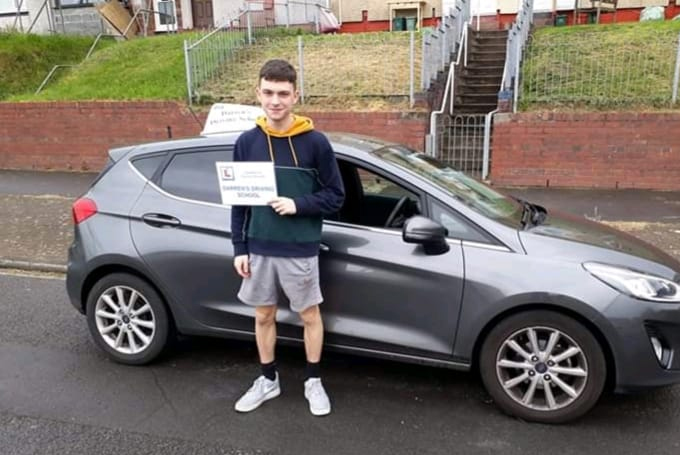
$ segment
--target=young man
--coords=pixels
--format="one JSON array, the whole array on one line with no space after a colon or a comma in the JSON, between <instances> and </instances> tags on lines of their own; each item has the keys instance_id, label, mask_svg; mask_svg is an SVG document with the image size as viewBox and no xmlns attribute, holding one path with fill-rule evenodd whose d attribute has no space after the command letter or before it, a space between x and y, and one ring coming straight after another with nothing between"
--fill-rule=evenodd
<instances>
[{"instance_id":1,"label":"young man","mask_svg":"<svg viewBox=\"0 0 680 455\"><path fill-rule=\"evenodd\" d=\"M234 267L243 280L238 296L242 302L255 307L255 332L262 374L254 382L252 386L235 404L236 411L248 412L280 394L279 379L275 361L277 293L281 288L289 300L291 309L299 313L304 327L304 340L307 362L304 392L313 415L327 415L331 409L330 402L321 382L319 369L323 340L323 326L319 306L323 299L320 291L318 261L323 216L337 212L344 201L344 191L334 154L326 137L314 129L310 119L292 114L292 109L298 98L295 69L285 60L270 60L261 67L256 95L266 116L257 119L255 128L243 133L235 144L234 161L270 161L274 163L279 196L267 206L232 206L231 232L234 249Z\"/></svg>"}]
</instances>

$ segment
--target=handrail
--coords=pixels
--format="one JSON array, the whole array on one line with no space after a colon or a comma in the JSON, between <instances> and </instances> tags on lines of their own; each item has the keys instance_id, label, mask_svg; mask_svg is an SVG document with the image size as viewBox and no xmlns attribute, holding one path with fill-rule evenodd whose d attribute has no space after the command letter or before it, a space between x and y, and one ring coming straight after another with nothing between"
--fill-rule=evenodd
<instances>
[{"instance_id":1,"label":"handrail","mask_svg":"<svg viewBox=\"0 0 680 455\"><path fill-rule=\"evenodd\" d=\"M673 106L676 103L678 95L678 84L680 80L680 34L679 32L678 39L675 68L674 73L673 85L672 94L672 102Z\"/></svg>"},{"instance_id":2,"label":"handrail","mask_svg":"<svg viewBox=\"0 0 680 455\"><path fill-rule=\"evenodd\" d=\"M486 180L488 176L489 170L490 144L490 136L492 120L493 116L500 110L496 109L485 115L484 133L483 146L482 179Z\"/></svg>"},{"instance_id":3,"label":"handrail","mask_svg":"<svg viewBox=\"0 0 680 455\"><path fill-rule=\"evenodd\" d=\"M508 34L506 50L506 60L501 83L500 90L505 91L512 90L513 94L513 112L516 112L519 93L519 82L522 53L528 39L531 26L533 19L533 10L534 0L523 0L521 8L516 17Z\"/></svg>"},{"instance_id":4,"label":"handrail","mask_svg":"<svg viewBox=\"0 0 680 455\"><path fill-rule=\"evenodd\" d=\"M51 70L46 77L42 82L34 94L35 95L37 95L43 88L47 83L52 76L56 71L58 69L64 67L74 67L79 65L55 65Z\"/></svg>"},{"instance_id":5,"label":"handrail","mask_svg":"<svg viewBox=\"0 0 680 455\"><path fill-rule=\"evenodd\" d=\"M471 21L467 21L463 29L461 40L461 47L463 48L463 52L458 52L457 56L456 61L453 66L453 70L451 76L452 80L451 89L450 103L449 110L449 115L453 115L453 111L455 94L455 67L460 65L461 56L463 56L463 68L467 67L468 31Z\"/></svg>"},{"instance_id":6,"label":"handrail","mask_svg":"<svg viewBox=\"0 0 680 455\"><path fill-rule=\"evenodd\" d=\"M427 154L434 156L436 149L436 117L443 114L446 109L446 101L449 96L449 115L453 115L453 110L455 97L454 95L455 67L459 65L462 57L464 66L467 67L467 52L468 30L471 24L471 19L468 17L462 28L460 42L455 62L450 62L444 93L442 97L442 103L440 109L432 112L430 116L430 127L429 140L426 146L426 150Z\"/></svg>"}]
</instances>

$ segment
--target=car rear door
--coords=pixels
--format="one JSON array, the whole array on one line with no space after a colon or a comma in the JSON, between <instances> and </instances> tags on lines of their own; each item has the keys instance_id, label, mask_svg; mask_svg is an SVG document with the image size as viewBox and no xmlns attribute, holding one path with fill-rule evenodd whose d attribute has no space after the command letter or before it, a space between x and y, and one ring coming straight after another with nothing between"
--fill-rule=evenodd
<instances>
[{"instance_id":1,"label":"car rear door","mask_svg":"<svg viewBox=\"0 0 680 455\"><path fill-rule=\"evenodd\" d=\"M131 212L130 230L136 248L157 282L171 299L176 322L192 331L209 331L216 327L252 331L253 325L251 316L230 313L228 308L235 307L242 308L236 297L240 281L232 266L233 252L229 234L230 210L221 204L215 161L232 161L231 146L206 149L171 152L166 161L146 186Z\"/></svg>"}]
</instances>

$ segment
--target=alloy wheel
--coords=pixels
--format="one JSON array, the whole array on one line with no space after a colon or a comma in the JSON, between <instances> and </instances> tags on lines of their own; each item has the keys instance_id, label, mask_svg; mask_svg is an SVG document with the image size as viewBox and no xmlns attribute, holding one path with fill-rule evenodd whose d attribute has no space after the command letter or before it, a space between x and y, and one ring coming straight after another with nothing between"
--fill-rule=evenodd
<instances>
[{"instance_id":1,"label":"alloy wheel","mask_svg":"<svg viewBox=\"0 0 680 455\"><path fill-rule=\"evenodd\" d=\"M156 319L153 309L145 297L138 291L130 287L120 285L111 287L102 292L95 305L95 322L99 334L106 344L119 353L124 354L136 354L147 349L152 342L156 331Z\"/></svg>"},{"instance_id":2,"label":"alloy wheel","mask_svg":"<svg viewBox=\"0 0 680 455\"><path fill-rule=\"evenodd\" d=\"M496 371L497 377L506 394L522 406L539 411L553 411L568 406L580 397L587 383L589 373L587 360L583 348L564 332L550 327L536 326L518 330L505 339L501 345L496 358Z\"/></svg>"}]
</instances>

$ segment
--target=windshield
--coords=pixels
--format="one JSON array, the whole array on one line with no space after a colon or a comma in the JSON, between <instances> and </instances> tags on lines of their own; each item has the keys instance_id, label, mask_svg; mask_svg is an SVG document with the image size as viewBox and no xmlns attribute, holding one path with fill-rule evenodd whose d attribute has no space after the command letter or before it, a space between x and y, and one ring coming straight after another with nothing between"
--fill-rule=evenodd
<instances>
[{"instance_id":1,"label":"windshield","mask_svg":"<svg viewBox=\"0 0 680 455\"><path fill-rule=\"evenodd\" d=\"M523 207L519 202L452 168L448 165L436 159L401 146L392 145L373 151L374 155L401 167L424 178L443 189L462 202L476 211L488 217L508 225L515 227L521 222Z\"/></svg>"}]
</instances>

